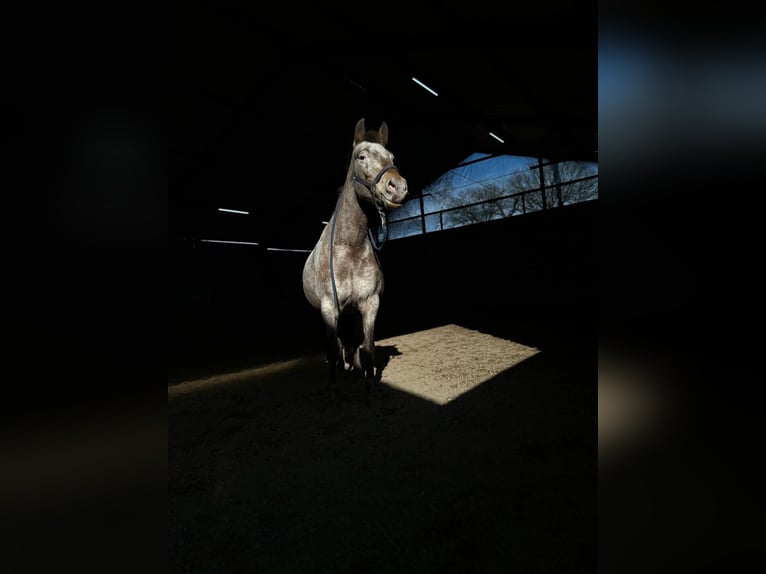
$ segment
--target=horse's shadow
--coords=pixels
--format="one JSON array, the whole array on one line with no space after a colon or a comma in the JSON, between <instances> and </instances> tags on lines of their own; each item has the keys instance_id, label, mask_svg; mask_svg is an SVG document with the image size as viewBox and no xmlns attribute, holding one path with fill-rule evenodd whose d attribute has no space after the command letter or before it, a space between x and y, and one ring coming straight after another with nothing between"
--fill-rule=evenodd
<instances>
[{"instance_id":1,"label":"horse's shadow","mask_svg":"<svg viewBox=\"0 0 766 574\"><path fill-rule=\"evenodd\" d=\"M398 356L402 355L395 345L387 345L383 346L375 346L375 365L376 379L379 383L381 379L383 370L386 368L392 356Z\"/></svg>"}]
</instances>

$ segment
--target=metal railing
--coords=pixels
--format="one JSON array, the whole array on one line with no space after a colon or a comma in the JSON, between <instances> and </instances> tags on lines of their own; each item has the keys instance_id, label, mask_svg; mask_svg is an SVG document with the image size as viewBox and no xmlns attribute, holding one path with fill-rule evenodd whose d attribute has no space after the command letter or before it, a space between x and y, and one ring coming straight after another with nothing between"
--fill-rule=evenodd
<instances>
[{"instance_id":1,"label":"metal railing","mask_svg":"<svg viewBox=\"0 0 766 574\"><path fill-rule=\"evenodd\" d=\"M424 208L423 197L433 195L428 193L422 194L419 198L421 209L419 214L389 221L389 226L392 233L392 239L419 234L423 234L458 227L469 224L465 223L445 226L445 216L449 220L449 214L461 211L468 211L487 204L496 204L502 201L512 200L513 204L509 213L499 217L487 217L470 223L478 223L541 211L597 199L597 191L595 197L572 202L564 202L560 192L561 188L570 185L598 179L598 173L548 186L541 186L510 194L452 207L448 207L426 212ZM397 235L395 230L420 219L420 232ZM433 222L438 215L438 227L427 230L426 220ZM556 200L551 206L546 192L556 192ZM526 199L535 194L541 194L540 200L534 201Z\"/></svg>"}]
</instances>

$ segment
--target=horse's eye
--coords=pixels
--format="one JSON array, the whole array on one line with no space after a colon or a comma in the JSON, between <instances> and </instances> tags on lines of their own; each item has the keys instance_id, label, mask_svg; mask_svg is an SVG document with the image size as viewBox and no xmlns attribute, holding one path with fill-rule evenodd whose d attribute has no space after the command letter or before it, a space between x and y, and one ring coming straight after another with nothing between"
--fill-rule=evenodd
<instances>
[{"instance_id":1,"label":"horse's eye","mask_svg":"<svg viewBox=\"0 0 766 574\"><path fill-rule=\"evenodd\" d=\"M357 159L362 161L366 160L366 155L362 154L360 154Z\"/></svg>"}]
</instances>

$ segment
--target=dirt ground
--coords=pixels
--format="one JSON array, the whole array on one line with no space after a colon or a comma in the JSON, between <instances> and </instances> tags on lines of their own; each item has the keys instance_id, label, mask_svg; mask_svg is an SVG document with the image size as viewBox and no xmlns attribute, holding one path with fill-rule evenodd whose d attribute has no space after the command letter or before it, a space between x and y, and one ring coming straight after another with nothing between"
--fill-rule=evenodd
<instances>
[{"instance_id":1,"label":"dirt ground","mask_svg":"<svg viewBox=\"0 0 766 574\"><path fill-rule=\"evenodd\" d=\"M253 573L554 572L594 572L596 568L596 359L554 349L539 349L454 324L445 325L377 341L377 359L383 374L379 389L368 401L363 382L339 378L337 403L330 403L325 390L326 362L320 353L169 384L169 571L186 573L243 572Z\"/></svg>"}]
</instances>

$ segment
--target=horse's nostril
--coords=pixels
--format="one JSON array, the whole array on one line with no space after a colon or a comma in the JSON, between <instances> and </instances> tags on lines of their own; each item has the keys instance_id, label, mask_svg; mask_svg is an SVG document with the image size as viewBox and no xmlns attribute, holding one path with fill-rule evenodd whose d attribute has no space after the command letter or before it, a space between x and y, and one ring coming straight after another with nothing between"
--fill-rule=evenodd
<instances>
[{"instance_id":1,"label":"horse's nostril","mask_svg":"<svg viewBox=\"0 0 766 574\"><path fill-rule=\"evenodd\" d=\"M407 195L407 185L406 183L394 180L390 180L387 185L390 191L394 192L398 192Z\"/></svg>"}]
</instances>

